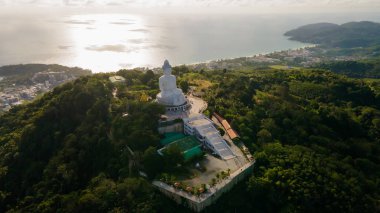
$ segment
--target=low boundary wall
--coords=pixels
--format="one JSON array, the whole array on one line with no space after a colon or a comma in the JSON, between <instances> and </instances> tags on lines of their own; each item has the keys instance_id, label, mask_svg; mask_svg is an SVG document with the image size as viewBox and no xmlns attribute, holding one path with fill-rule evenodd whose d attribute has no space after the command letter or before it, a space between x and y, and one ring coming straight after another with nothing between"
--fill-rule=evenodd
<instances>
[{"instance_id":1,"label":"low boundary wall","mask_svg":"<svg viewBox=\"0 0 380 213\"><path fill-rule=\"evenodd\" d=\"M246 164L240 168L236 171L230 174L230 175L227 179L223 180L215 186L207 191L207 192L198 197L190 194L184 191L177 189L172 186L160 181L153 181L153 185L160 191L167 196L172 199L179 204L181 204L188 207L196 212L200 212L208 206L214 204L217 200L219 198L225 193L232 189L234 185L235 185L242 180L252 173L255 161L253 161Z\"/></svg>"}]
</instances>

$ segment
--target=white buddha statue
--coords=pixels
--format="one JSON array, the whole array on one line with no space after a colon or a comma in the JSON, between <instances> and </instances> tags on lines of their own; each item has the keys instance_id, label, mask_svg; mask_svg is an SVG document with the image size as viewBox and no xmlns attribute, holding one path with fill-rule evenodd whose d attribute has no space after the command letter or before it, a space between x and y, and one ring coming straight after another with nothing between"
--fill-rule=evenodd
<instances>
[{"instance_id":1,"label":"white buddha statue","mask_svg":"<svg viewBox=\"0 0 380 213\"><path fill-rule=\"evenodd\" d=\"M186 103L186 100L184 95L181 89L177 88L176 82L176 78L175 76L171 74L171 68L172 68L168 61L166 59L162 68L164 72L164 75L159 78L159 87L161 91L157 96L157 101L162 104L168 106L178 106L182 105Z\"/></svg>"}]
</instances>

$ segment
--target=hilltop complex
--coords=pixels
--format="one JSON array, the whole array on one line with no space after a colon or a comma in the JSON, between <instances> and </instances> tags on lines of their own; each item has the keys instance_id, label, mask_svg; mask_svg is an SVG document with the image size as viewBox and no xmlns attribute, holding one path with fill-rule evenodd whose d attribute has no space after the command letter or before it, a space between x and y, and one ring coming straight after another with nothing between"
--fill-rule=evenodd
<instances>
[{"instance_id":1,"label":"hilltop complex","mask_svg":"<svg viewBox=\"0 0 380 213\"><path fill-rule=\"evenodd\" d=\"M157 151L159 154L164 156L167 150L173 147L177 147L187 164L183 166L196 176L181 178L174 182L153 181L153 184L163 193L177 202L189 207L198 212L215 202L222 194L230 189L252 171L254 161L249 153L241 152L245 150L242 144L235 145L232 139L236 139L238 136L225 119L222 119L221 116L215 117L215 122L202 113L207 108L207 103L201 99L191 95L185 96L181 89L177 88L176 77L171 74L171 67L167 59L162 67L164 75L159 78L160 93L156 97L156 102L165 106L166 111L159 121L159 132L165 136L160 143L163 147ZM226 180L217 184L211 182L222 173ZM188 162L195 162L196 169L189 165ZM224 129L225 135L221 135L219 128ZM177 164L180 162L171 162Z\"/></svg>"},{"instance_id":2,"label":"hilltop complex","mask_svg":"<svg viewBox=\"0 0 380 213\"><path fill-rule=\"evenodd\" d=\"M213 121L208 118L204 115L199 113L191 113L189 109L191 108L191 103L183 93L181 89L177 88L175 76L171 74L171 66L168 60L165 60L163 67L162 65L164 75L159 78L160 93L157 96L157 102L165 106L167 111L167 117L172 118L169 120L181 118L183 122L183 132L187 135L194 135L202 144L204 148L210 150L225 160L236 157L233 152L222 137L219 132L215 127Z\"/></svg>"}]
</instances>

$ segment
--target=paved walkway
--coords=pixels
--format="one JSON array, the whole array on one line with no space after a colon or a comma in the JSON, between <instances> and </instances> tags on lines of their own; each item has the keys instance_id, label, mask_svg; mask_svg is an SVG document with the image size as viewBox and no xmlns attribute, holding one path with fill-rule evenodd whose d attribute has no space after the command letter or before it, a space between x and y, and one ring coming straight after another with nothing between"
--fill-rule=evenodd
<instances>
[{"instance_id":1,"label":"paved walkway","mask_svg":"<svg viewBox=\"0 0 380 213\"><path fill-rule=\"evenodd\" d=\"M201 172L195 168L190 169L193 174L197 174L196 177L191 178L182 180L184 182L189 185L194 186L210 183L213 178L216 178L216 174L222 171L226 171L229 169L232 174L234 172L241 168L242 164L241 163L237 163L235 159L223 160L220 159L210 155L211 154L206 154L206 156L199 163L201 166L206 168L206 171Z\"/></svg>"},{"instance_id":2,"label":"paved walkway","mask_svg":"<svg viewBox=\"0 0 380 213\"><path fill-rule=\"evenodd\" d=\"M187 97L190 102L192 107L191 106L190 114L199 114L206 110L207 108L207 102L197 97L193 96L191 94L188 96Z\"/></svg>"},{"instance_id":3,"label":"paved walkway","mask_svg":"<svg viewBox=\"0 0 380 213\"><path fill-rule=\"evenodd\" d=\"M200 98L196 97L195 97L190 94L187 97L191 105L191 109L188 111L179 111L175 112L167 111L165 115L168 117L168 120L174 120L179 118L180 119L189 117L191 115L195 114L199 114L203 112L203 111L207 109L207 102L206 102Z\"/></svg>"}]
</instances>

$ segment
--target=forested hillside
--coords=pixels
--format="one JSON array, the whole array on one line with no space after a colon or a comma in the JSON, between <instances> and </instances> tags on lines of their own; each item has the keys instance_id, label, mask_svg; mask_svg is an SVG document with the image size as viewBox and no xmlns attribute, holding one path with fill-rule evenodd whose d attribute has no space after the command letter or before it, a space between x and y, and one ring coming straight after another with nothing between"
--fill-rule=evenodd
<instances>
[{"instance_id":1,"label":"forested hillside","mask_svg":"<svg viewBox=\"0 0 380 213\"><path fill-rule=\"evenodd\" d=\"M369 47L377 45L380 45L379 41L380 39L380 24L373 22L364 21L360 22L351 22L340 25L333 24L329 23L321 23L313 24L302 26L296 29L286 32L285 35L290 37L290 39L307 43L320 44L330 47L340 47L344 48L363 47Z\"/></svg>"},{"instance_id":2,"label":"forested hillside","mask_svg":"<svg viewBox=\"0 0 380 213\"><path fill-rule=\"evenodd\" d=\"M113 84L109 83L107 75L97 75L92 77L84 77L56 88L31 104L19 106L14 108L0 118L0 212L8 211L41 212L100 212L113 211L150 212L154 209L159 209L163 202L157 202L156 196L148 182L131 173L128 168L129 164L125 147L126 142L112 135L121 129L125 140L137 143L153 138L159 138L156 131L158 115L163 111L156 103L140 102L134 98L114 99L112 95ZM130 77L129 81L137 81L145 76L136 73L135 77ZM122 114L127 110L127 104L130 117L123 118ZM154 143L153 139L147 143Z\"/></svg>"},{"instance_id":3,"label":"forested hillside","mask_svg":"<svg viewBox=\"0 0 380 213\"><path fill-rule=\"evenodd\" d=\"M18 65L12 65L4 66L0 67L0 77L6 78L6 80L0 83L0 88L7 87L13 85L13 84L18 85L33 85L32 79L33 75L40 72L63 72L77 77L85 75L90 75L92 71L87 70L77 67L68 67L55 64L49 64L51 65L43 64L22 64Z\"/></svg>"},{"instance_id":4,"label":"forested hillside","mask_svg":"<svg viewBox=\"0 0 380 213\"><path fill-rule=\"evenodd\" d=\"M209 92L207 96L211 111L216 110L232 121L232 125L238 130L245 144L255 152L256 162L254 174L240 189L226 196L218 210L243 208L261 212L286 211L308 212L333 211L374 212L379 211L380 145L380 96L376 93L363 81L350 79L322 70L306 70L278 71L266 70L249 72L221 72L207 73L210 78L214 78L218 82ZM243 191L245 195L235 196Z\"/></svg>"},{"instance_id":5,"label":"forested hillside","mask_svg":"<svg viewBox=\"0 0 380 213\"><path fill-rule=\"evenodd\" d=\"M313 67L318 68L329 70L335 73L346 75L346 76L356 78L380 78L380 63L378 59L370 59L372 60L358 61L332 61L318 64Z\"/></svg>"},{"instance_id":6,"label":"forested hillside","mask_svg":"<svg viewBox=\"0 0 380 213\"><path fill-rule=\"evenodd\" d=\"M182 65L173 69L178 78L178 86L197 86L209 106L206 115L215 111L224 116L241 135L241 140L251 149L256 159L255 169L251 177L237 185L233 190L222 197L217 204L208 208L206 212L321 212L380 212L380 95L379 88L366 81L352 79L320 69L280 70L220 70L195 72ZM158 76L149 71L145 73L122 70L117 73L127 79L126 86L114 86L108 80L109 74L100 74L84 77L55 89L32 103L16 107L0 117L0 212L152 212L187 212L185 208L176 205L154 190L148 179L140 178L136 168L148 169L154 159L163 161L151 152L157 147L160 136L157 131L157 120L163 111L162 107L148 100L158 92ZM136 150L135 156L131 157L126 145Z\"/></svg>"}]
</instances>

